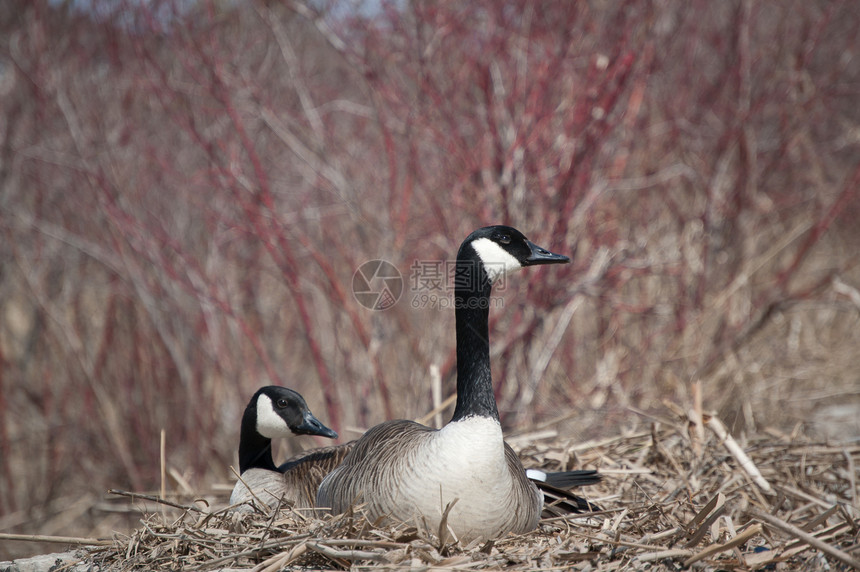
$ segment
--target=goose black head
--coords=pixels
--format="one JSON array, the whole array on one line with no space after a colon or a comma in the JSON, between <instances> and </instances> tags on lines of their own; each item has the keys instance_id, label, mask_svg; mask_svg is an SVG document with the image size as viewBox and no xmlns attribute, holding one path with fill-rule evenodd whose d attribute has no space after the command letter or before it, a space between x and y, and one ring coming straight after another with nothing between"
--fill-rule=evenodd
<instances>
[{"instance_id":1,"label":"goose black head","mask_svg":"<svg viewBox=\"0 0 860 572\"><path fill-rule=\"evenodd\" d=\"M481 228L470 234L463 243L458 254L458 260L469 260L477 256L477 260L481 263L491 284L506 273L515 271L523 267L545 264L555 264L571 262L569 257L551 252L535 244L526 238L521 232L514 228L502 225L496 225Z\"/></svg>"},{"instance_id":2,"label":"goose black head","mask_svg":"<svg viewBox=\"0 0 860 572\"><path fill-rule=\"evenodd\" d=\"M312 414L303 398L299 393L283 387L275 386L267 386L260 389L250 401L247 413L253 413L256 432L262 436L269 439L293 435L317 435L330 438L337 438L337 433L325 426Z\"/></svg>"}]
</instances>

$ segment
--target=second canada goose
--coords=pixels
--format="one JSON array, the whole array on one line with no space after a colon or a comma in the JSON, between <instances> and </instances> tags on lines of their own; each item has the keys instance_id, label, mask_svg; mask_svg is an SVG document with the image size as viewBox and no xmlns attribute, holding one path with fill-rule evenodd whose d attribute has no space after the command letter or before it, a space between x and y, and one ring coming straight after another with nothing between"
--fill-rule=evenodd
<instances>
[{"instance_id":1,"label":"second canada goose","mask_svg":"<svg viewBox=\"0 0 860 572\"><path fill-rule=\"evenodd\" d=\"M489 354L488 323L490 294L493 283L501 276L525 266L570 262L568 257L550 252L534 244L516 229L506 226L492 226L476 230L465 239L459 250L456 263L454 300L456 321L457 397L454 415L449 423L438 430L407 420L385 422L370 429L359 439L340 465L323 479L316 498L318 507L330 507L335 513L343 512L356 503L365 503L365 510L372 521L380 517L425 524L432 532L437 530L448 507L447 526L462 541L495 538L510 532L521 533L535 529L540 519L544 497L527 475L518 457L504 441L492 385Z\"/></svg>"},{"instance_id":2,"label":"second canada goose","mask_svg":"<svg viewBox=\"0 0 860 572\"><path fill-rule=\"evenodd\" d=\"M243 415L240 434L239 461L241 480L237 482L231 495L230 504L235 505L256 498L275 509L283 499L297 508L313 507L316 490L323 476L341 461L346 452L338 452L338 446L312 450L295 456L279 467L275 466L272 455L271 439L293 435L318 435L336 439L337 433L322 424L311 412L302 396L293 390L277 386L267 386L258 390L250 400ZM250 510L249 505L240 505L236 510L243 511Z\"/></svg>"}]
</instances>

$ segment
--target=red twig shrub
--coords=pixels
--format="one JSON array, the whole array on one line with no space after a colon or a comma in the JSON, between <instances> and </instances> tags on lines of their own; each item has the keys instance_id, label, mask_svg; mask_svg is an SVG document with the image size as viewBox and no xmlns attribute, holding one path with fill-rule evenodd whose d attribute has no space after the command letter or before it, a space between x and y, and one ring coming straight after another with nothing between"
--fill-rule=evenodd
<instances>
[{"instance_id":1,"label":"red twig shrub","mask_svg":"<svg viewBox=\"0 0 860 572\"><path fill-rule=\"evenodd\" d=\"M858 215L858 13L849 2L671 2L537 3L524 0L370 4L363 12L339 3L94 3L84 12L72 4L9 2L0 7L0 138L0 452L0 516L41 506L80 488L154 488L158 482L158 433L166 429L170 464L200 481L226 478L235 453L239 415L251 391L267 382L298 388L327 423L343 432L388 418L418 416L430 408L429 366L440 365L446 390L453 390L453 313L426 303L451 292L415 290L409 273L415 261L448 261L472 228L499 221L515 225L541 245L577 256L571 267L534 270L509 280L492 315L493 359L501 412L509 430L559 418L572 437L612 431L637 419L629 408L656 411L663 399L686 401L689 380L703 381L707 404L735 423L791 423L810 410L773 407L782 396L804 397L824 387L837 397L854 383L850 357L857 341L855 229L845 222ZM379 258L392 262L404 274L404 296L392 309L376 313L359 306L351 291L353 273L365 261Z\"/></svg>"}]
</instances>

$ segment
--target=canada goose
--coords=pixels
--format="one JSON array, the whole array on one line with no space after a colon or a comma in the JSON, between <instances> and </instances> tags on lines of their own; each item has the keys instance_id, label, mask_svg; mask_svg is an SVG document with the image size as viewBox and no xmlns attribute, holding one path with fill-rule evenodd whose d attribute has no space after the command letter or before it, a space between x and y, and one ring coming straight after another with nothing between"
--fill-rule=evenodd
<instances>
[{"instance_id":1,"label":"canada goose","mask_svg":"<svg viewBox=\"0 0 860 572\"><path fill-rule=\"evenodd\" d=\"M510 532L521 533L536 529L541 515L544 496L528 477L518 457L504 441L491 380L488 333L489 297L493 283L504 274L526 266L570 262L568 257L550 252L534 244L516 229L506 226L491 226L476 230L465 239L458 252L455 276L455 294L457 377L457 399L454 415L449 423L438 430L407 420L387 421L370 429L358 440L341 465L323 479L316 497L317 507L329 507L336 513L343 512L355 503L365 503L365 510L372 521L380 517L423 523L436 532L448 506L447 526L462 541L495 538Z\"/></svg>"},{"instance_id":2,"label":"canada goose","mask_svg":"<svg viewBox=\"0 0 860 572\"><path fill-rule=\"evenodd\" d=\"M313 450L297 455L277 468L273 462L271 444L273 438L295 435L318 435L336 439L337 433L323 425L311 412L302 396L293 390L277 386L267 386L258 390L250 400L243 415L240 434L239 461L241 480L237 482L231 494L230 503L234 505L258 498L268 506L276 508L283 499L296 507L303 508L312 507L316 490L323 476L340 462L346 451L338 454L337 446ZM250 507L246 503L236 508L240 511L249 511Z\"/></svg>"}]
</instances>

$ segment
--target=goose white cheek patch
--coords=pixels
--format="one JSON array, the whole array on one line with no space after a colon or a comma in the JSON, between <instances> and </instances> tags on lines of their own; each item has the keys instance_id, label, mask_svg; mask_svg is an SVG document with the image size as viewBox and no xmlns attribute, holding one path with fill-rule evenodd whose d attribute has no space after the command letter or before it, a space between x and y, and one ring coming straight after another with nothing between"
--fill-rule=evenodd
<instances>
[{"instance_id":1,"label":"goose white cheek patch","mask_svg":"<svg viewBox=\"0 0 860 572\"><path fill-rule=\"evenodd\" d=\"M491 283L495 283L498 278L506 273L515 271L523 267L521 263L512 255L503 248L497 243L487 238L480 238L472 242L472 246L481 260L487 273Z\"/></svg>"},{"instance_id":2,"label":"goose white cheek patch","mask_svg":"<svg viewBox=\"0 0 860 572\"><path fill-rule=\"evenodd\" d=\"M272 401L267 395L261 394L257 400L257 432L268 439L287 436L291 433L285 421L275 412Z\"/></svg>"},{"instance_id":3,"label":"goose white cheek patch","mask_svg":"<svg viewBox=\"0 0 860 572\"><path fill-rule=\"evenodd\" d=\"M545 472L535 469L527 469L526 474L529 479L537 481L546 482L547 476Z\"/></svg>"}]
</instances>

